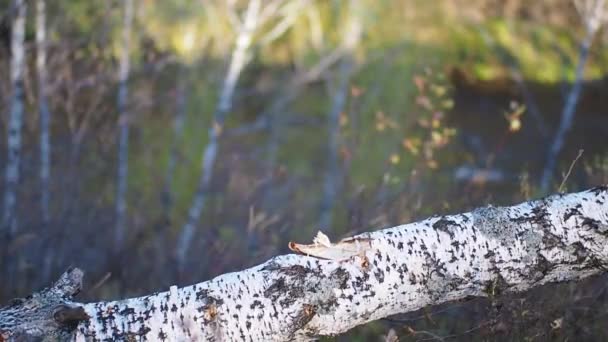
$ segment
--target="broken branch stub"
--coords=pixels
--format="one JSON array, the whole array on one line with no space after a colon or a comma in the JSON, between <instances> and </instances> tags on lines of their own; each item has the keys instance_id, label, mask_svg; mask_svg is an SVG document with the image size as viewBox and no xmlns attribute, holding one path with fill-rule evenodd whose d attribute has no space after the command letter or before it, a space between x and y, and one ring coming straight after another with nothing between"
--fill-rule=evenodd
<instances>
[{"instance_id":1,"label":"broken branch stub","mask_svg":"<svg viewBox=\"0 0 608 342\"><path fill-rule=\"evenodd\" d=\"M82 288L83 272L77 268L71 268L61 275L59 279L52 287L44 289L25 298L14 299L5 307L0 308L0 341L15 341L22 340L53 339L62 341L70 339L79 322L89 318L84 309L80 304L72 302L72 298L79 293Z\"/></svg>"}]
</instances>

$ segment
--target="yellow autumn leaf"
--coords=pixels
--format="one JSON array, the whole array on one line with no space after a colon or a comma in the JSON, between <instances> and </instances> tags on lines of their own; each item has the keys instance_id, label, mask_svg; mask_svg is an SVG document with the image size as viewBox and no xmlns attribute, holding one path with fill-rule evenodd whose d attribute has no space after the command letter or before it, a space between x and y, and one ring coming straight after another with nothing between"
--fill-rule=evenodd
<instances>
[{"instance_id":1,"label":"yellow autumn leaf","mask_svg":"<svg viewBox=\"0 0 608 342\"><path fill-rule=\"evenodd\" d=\"M512 132L516 132L520 130L522 125L521 126L521 121L519 118L515 118L511 120L510 121L509 131Z\"/></svg>"},{"instance_id":2,"label":"yellow autumn leaf","mask_svg":"<svg viewBox=\"0 0 608 342\"><path fill-rule=\"evenodd\" d=\"M447 109L452 109L454 105L454 101L451 99L446 99L448 100L443 100L441 103L442 108Z\"/></svg>"},{"instance_id":3,"label":"yellow autumn leaf","mask_svg":"<svg viewBox=\"0 0 608 342\"><path fill-rule=\"evenodd\" d=\"M349 120L347 115L345 115L347 114L343 112L340 114L339 121L339 125L342 127L346 126L348 124Z\"/></svg>"},{"instance_id":4,"label":"yellow autumn leaf","mask_svg":"<svg viewBox=\"0 0 608 342\"><path fill-rule=\"evenodd\" d=\"M432 87L431 88L434 94L439 97L444 96L447 92L447 88L443 86L436 85L432 85Z\"/></svg>"},{"instance_id":5,"label":"yellow autumn leaf","mask_svg":"<svg viewBox=\"0 0 608 342\"><path fill-rule=\"evenodd\" d=\"M443 142L443 138L441 134L442 133L440 133L436 131L432 131L431 133L431 137L434 144L437 145L441 144L442 140Z\"/></svg>"}]
</instances>

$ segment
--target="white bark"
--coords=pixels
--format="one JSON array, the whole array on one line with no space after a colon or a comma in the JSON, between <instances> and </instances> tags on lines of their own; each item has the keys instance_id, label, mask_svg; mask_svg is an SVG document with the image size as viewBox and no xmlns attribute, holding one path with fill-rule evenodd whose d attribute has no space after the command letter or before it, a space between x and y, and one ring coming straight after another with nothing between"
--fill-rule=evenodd
<instances>
[{"instance_id":1,"label":"white bark","mask_svg":"<svg viewBox=\"0 0 608 342\"><path fill-rule=\"evenodd\" d=\"M25 61L24 40L25 36L26 2L23 0L14 0L12 6L13 13L11 47L10 75L12 88L10 111L8 124L7 143L8 148L5 175L5 183L3 227L13 234L17 228L17 191L19 180L20 159L21 147L21 131L23 122L24 102L23 76L24 76Z\"/></svg>"},{"instance_id":2,"label":"white bark","mask_svg":"<svg viewBox=\"0 0 608 342\"><path fill-rule=\"evenodd\" d=\"M364 234L332 244L321 235L313 245L290 244L291 249L307 255L288 255L276 257L263 264L243 271L222 275L209 281L182 288L173 287L167 292L121 301L84 304L84 311L92 318L77 327L76 341L124 338L128 335L143 336L150 340L185 341L240 340L269 341L302 340L313 336L339 334L361 324L394 314L416 310L426 306L473 296L484 296L488 287L497 288L501 291L522 291L549 282L578 279L605 271L608 264L608 187L602 186L585 192L555 196L510 207L486 207L463 214L434 217L423 221Z\"/></svg>"},{"instance_id":3,"label":"white bark","mask_svg":"<svg viewBox=\"0 0 608 342\"><path fill-rule=\"evenodd\" d=\"M279 256L252 268L219 276L211 280L179 289L174 286L168 291L131 299L83 304L70 301L80 288L82 274L77 269L66 272L55 286L0 309L0 337L33 336L56 336L73 331L71 337L75 341L149 340L166 341L274 341L305 340L324 335L336 335L359 325L384 317L472 296L485 296L499 293L524 291L546 283L579 279L606 271L608 264L608 186L604 185L583 192L558 195L509 207L484 207L468 213L432 217L422 221L359 235L333 244L324 234L319 234L312 245L289 244L298 254Z\"/></svg>"},{"instance_id":4,"label":"white bark","mask_svg":"<svg viewBox=\"0 0 608 342\"><path fill-rule=\"evenodd\" d=\"M128 105L128 81L130 69L129 56L130 58L130 40L133 17L133 0L124 0L123 35L119 71L119 86L117 102L117 107L119 114L119 120L118 124L119 128L118 161L117 179L116 210L115 245L117 249L121 248L125 234L124 230L126 207L126 198L128 175L128 159L130 115Z\"/></svg>"},{"instance_id":5,"label":"white bark","mask_svg":"<svg viewBox=\"0 0 608 342\"><path fill-rule=\"evenodd\" d=\"M67 272L55 286L0 310L0 337L10 337L25 333L48 336L66 332L66 324L80 321L72 336L74 341L142 340L175 341L273 341L304 340L323 335L335 335L367 322L391 315L468 297L522 291L547 283L579 279L606 271L608 264L608 186L604 185L580 193L560 194L510 207L484 207L468 213L433 217L422 221L363 234L332 244L325 235L319 234L312 245L290 244L290 248L300 254L279 256L252 268L219 276L211 280L182 288L171 287L169 291L132 299L84 304L72 302L71 298L80 288L80 278L74 270Z\"/></svg>"},{"instance_id":6,"label":"white bark","mask_svg":"<svg viewBox=\"0 0 608 342\"><path fill-rule=\"evenodd\" d=\"M176 250L176 254L179 267L184 268L189 249L195 232L195 228L203 211L219 146L219 138L222 132L225 118L231 108L234 91L241 73L249 58L248 53L253 39L253 35L259 23L261 0L250 0L247 8L242 26L238 34L226 77L224 81L218 104L213 116L213 121L209 129L209 141L205 148L203 153L201 174L198 186L185 223L180 234Z\"/></svg>"},{"instance_id":7,"label":"white bark","mask_svg":"<svg viewBox=\"0 0 608 342\"><path fill-rule=\"evenodd\" d=\"M51 144L50 141L50 112L48 106L47 96L48 88L46 61L46 26L45 22L46 10L46 0L37 0L36 5L36 36L37 56L36 63L38 79L38 103L40 127L40 171L41 193L41 210L43 221L48 222L50 218L49 207L50 163Z\"/></svg>"}]
</instances>

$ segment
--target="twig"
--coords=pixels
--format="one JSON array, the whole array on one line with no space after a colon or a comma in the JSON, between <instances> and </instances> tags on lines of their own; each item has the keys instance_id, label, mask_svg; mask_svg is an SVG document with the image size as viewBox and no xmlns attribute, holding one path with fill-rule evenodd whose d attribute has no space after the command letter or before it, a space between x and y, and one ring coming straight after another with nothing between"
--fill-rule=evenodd
<instances>
[{"instance_id":1,"label":"twig","mask_svg":"<svg viewBox=\"0 0 608 342\"><path fill-rule=\"evenodd\" d=\"M417 340L418 341L425 341L438 340L443 341L447 339L457 338L462 336L467 335L481 329L490 324L490 322L484 322L480 324L461 333L448 335L443 337L435 335L427 331L415 331L415 333L424 333L433 337L430 338L425 338Z\"/></svg>"},{"instance_id":2,"label":"twig","mask_svg":"<svg viewBox=\"0 0 608 342\"><path fill-rule=\"evenodd\" d=\"M559 187L558 192L563 192L563 188L572 171L574 166L581 156L583 155L584 151L583 149L580 149L577 156L576 157L572 162L570 166Z\"/></svg>"},{"instance_id":3,"label":"twig","mask_svg":"<svg viewBox=\"0 0 608 342\"><path fill-rule=\"evenodd\" d=\"M100 280L95 283L92 287L87 290L88 293L92 293L93 292L99 288L109 280L112 274L111 272L107 272Z\"/></svg>"}]
</instances>

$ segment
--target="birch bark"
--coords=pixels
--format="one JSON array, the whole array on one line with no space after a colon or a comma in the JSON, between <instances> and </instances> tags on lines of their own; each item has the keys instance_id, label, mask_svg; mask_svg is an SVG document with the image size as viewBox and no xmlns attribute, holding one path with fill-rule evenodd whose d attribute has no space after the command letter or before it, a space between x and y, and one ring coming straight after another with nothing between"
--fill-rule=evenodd
<instances>
[{"instance_id":1,"label":"birch bark","mask_svg":"<svg viewBox=\"0 0 608 342\"><path fill-rule=\"evenodd\" d=\"M72 341L96 341L141 339L167 341L273 341L306 340L325 335L336 335L359 325L391 315L468 297L522 291L551 282L575 280L606 271L608 264L608 186L604 185L583 192L557 195L508 207L485 207L467 213L434 217L421 221L363 234L334 243L321 233L311 245L289 244L297 254L279 256L252 268L219 276L211 280L182 288L172 287L168 291L132 299L84 304L69 301L76 286L62 286L70 290L59 296L52 289L0 311L0 332L9 337L32 328L32 317L46 323L31 311L55 312L48 318L52 323L37 324L48 331L36 333L49 335L67 327L64 318L71 317ZM55 295L50 300L43 300L49 291ZM47 303L44 310L35 305L40 302ZM73 270L62 278L74 277ZM79 278L71 282L79 284Z\"/></svg>"}]
</instances>

